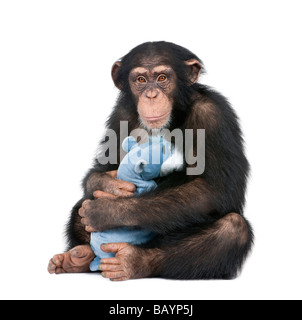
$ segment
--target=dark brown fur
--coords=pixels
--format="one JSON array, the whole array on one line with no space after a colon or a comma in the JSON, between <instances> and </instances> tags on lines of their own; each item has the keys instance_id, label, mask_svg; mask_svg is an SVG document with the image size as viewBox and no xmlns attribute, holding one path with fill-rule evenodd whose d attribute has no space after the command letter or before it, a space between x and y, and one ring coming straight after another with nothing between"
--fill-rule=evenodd
<instances>
[{"instance_id":1,"label":"dark brown fur","mask_svg":"<svg viewBox=\"0 0 302 320\"><path fill-rule=\"evenodd\" d=\"M92 202L91 209L87 216L99 230L123 226L136 226L155 231L159 236L151 243L144 245L146 252L153 252L152 261L153 268L149 275L177 279L229 279L236 276L252 246L253 238L252 228L243 215L243 211L249 166L244 152L242 135L235 112L223 96L204 85L190 83L188 78L191 70L184 62L190 59L196 59L201 62L196 56L186 49L166 42L144 44L136 48L123 58L115 80L118 87L122 89L117 103L107 123L107 127L115 130L119 136L120 121L129 121L129 132L140 126L135 100L129 86L128 77L130 70L141 62L149 59L153 63L152 57L162 57L173 69L177 77L177 89L174 95L173 120L169 129L202 129L206 129L206 171L200 176L186 176L185 171L174 173L158 180L158 189L153 192L136 198L124 199L100 199ZM100 165L96 159L94 166L88 173L83 182L84 198L93 199L92 192L101 189L105 172L118 169L118 165ZM80 219L77 215L81 201L74 208L67 230L69 248L89 242L89 236L80 225Z\"/></svg>"}]
</instances>

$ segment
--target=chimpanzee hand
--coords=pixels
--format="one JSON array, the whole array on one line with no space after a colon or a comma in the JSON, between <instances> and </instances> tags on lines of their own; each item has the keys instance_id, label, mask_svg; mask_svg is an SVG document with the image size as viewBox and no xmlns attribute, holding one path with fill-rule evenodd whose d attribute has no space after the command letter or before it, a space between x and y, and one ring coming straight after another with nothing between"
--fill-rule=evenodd
<instances>
[{"instance_id":1,"label":"chimpanzee hand","mask_svg":"<svg viewBox=\"0 0 302 320\"><path fill-rule=\"evenodd\" d=\"M110 172L93 174L88 182L90 186L91 190L97 190L92 193L96 200L88 200L84 201L79 211L79 214L82 218L81 222L85 225L85 230L88 232L102 231L116 227L113 223L115 214L119 203L115 202L113 204L113 199L131 197L133 196L136 189L135 185L131 183L117 179L117 171L112 171Z\"/></svg>"},{"instance_id":2,"label":"chimpanzee hand","mask_svg":"<svg viewBox=\"0 0 302 320\"><path fill-rule=\"evenodd\" d=\"M114 228L119 226L115 224L117 220L118 208L119 206L117 202L113 199L105 197L106 198L101 198L94 200L85 200L82 205L78 213L82 217L81 222L84 225L87 232L91 232L102 231ZM115 198L112 194L110 197Z\"/></svg>"},{"instance_id":3,"label":"chimpanzee hand","mask_svg":"<svg viewBox=\"0 0 302 320\"><path fill-rule=\"evenodd\" d=\"M153 272L156 272L157 265L159 264L157 260L160 256L161 251L158 249L144 249L125 243L111 243L107 244L102 244L101 248L104 252L116 254L114 258L104 258L100 261L99 270L101 271L104 278L108 278L113 281L122 281L126 280L133 279L145 278L151 276Z\"/></svg>"},{"instance_id":4,"label":"chimpanzee hand","mask_svg":"<svg viewBox=\"0 0 302 320\"><path fill-rule=\"evenodd\" d=\"M92 194L96 191L100 191L104 192L108 195L108 194L113 195L119 197L126 197L133 196L136 189L135 185L129 182L124 181L117 179L117 171L109 171L111 172L99 173L95 173L90 176L87 182L87 189L88 193Z\"/></svg>"}]
</instances>

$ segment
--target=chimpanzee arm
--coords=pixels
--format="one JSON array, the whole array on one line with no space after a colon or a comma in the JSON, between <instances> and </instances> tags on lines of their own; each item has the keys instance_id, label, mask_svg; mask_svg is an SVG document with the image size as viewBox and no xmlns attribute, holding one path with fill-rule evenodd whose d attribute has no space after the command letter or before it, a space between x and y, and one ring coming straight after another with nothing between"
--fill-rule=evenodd
<instances>
[{"instance_id":1,"label":"chimpanzee arm","mask_svg":"<svg viewBox=\"0 0 302 320\"><path fill-rule=\"evenodd\" d=\"M85 179L84 178L83 186L85 194L85 199L94 199L94 191L102 191L113 196L122 197L130 197L134 196L134 193L136 189L135 185L129 182L117 179L117 172L116 168L113 166L106 169L108 170L103 172L93 169L92 168Z\"/></svg>"},{"instance_id":2,"label":"chimpanzee arm","mask_svg":"<svg viewBox=\"0 0 302 320\"><path fill-rule=\"evenodd\" d=\"M101 165L96 158L94 166L89 170L84 178L82 183L82 187L84 192L84 198L88 199L89 198L93 198L93 192L99 190L104 191L105 187L107 186L109 181L112 181L112 176L111 176L106 173L118 169L118 165Z\"/></svg>"},{"instance_id":3,"label":"chimpanzee arm","mask_svg":"<svg viewBox=\"0 0 302 320\"><path fill-rule=\"evenodd\" d=\"M151 230L158 233L164 233L184 228L187 226L198 223L202 223L209 220L209 213L217 211L216 199L215 194L202 178L197 178L178 187L170 188L154 194L149 194L138 198L124 199L116 200L117 208L119 208L118 217L113 212L113 217L117 226L122 221L122 225L131 226L137 226Z\"/></svg>"}]
</instances>

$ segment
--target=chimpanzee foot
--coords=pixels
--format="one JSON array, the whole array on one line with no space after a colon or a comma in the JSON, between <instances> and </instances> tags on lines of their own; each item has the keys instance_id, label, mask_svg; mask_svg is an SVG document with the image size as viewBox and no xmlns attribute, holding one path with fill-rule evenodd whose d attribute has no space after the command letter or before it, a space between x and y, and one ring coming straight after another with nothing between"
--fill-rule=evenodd
<instances>
[{"instance_id":1,"label":"chimpanzee foot","mask_svg":"<svg viewBox=\"0 0 302 320\"><path fill-rule=\"evenodd\" d=\"M102 272L102 276L109 279L113 281L123 281L131 279L138 279L150 277L154 271L152 265L156 254L155 250L148 249L144 249L124 243L113 243L107 244L101 246L102 251L110 253L111 252L117 255L113 258L103 258L100 262L99 270Z\"/></svg>"},{"instance_id":2,"label":"chimpanzee foot","mask_svg":"<svg viewBox=\"0 0 302 320\"><path fill-rule=\"evenodd\" d=\"M89 245L81 245L83 246L78 246L65 253L56 255L49 261L48 270L49 274L74 273L81 273L88 272L90 264L95 257L94 253Z\"/></svg>"}]
</instances>

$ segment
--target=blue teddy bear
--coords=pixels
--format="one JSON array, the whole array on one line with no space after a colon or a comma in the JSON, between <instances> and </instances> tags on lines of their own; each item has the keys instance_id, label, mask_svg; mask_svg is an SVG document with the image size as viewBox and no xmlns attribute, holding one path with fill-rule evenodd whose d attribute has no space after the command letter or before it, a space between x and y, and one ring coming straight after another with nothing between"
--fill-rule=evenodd
<instances>
[{"instance_id":1,"label":"blue teddy bear","mask_svg":"<svg viewBox=\"0 0 302 320\"><path fill-rule=\"evenodd\" d=\"M125 139L122 145L123 151L128 152L122 161L118 169L117 178L126 181L131 182L137 187L135 196L154 190L158 186L153 179L166 175L171 172L179 168L171 160L174 151L171 144L161 136L149 136L149 142L139 145L134 137L130 136ZM105 258L110 258L116 256L112 253L106 253L101 250L100 246L104 243L114 243L123 242L138 245L149 241L156 235L152 232L141 228L120 227L115 229L108 230L101 232L95 232L91 234L91 246L96 256L90 266L90 271L97 271L100 263L100 259Z\"/></svg>"}]
</instances>

